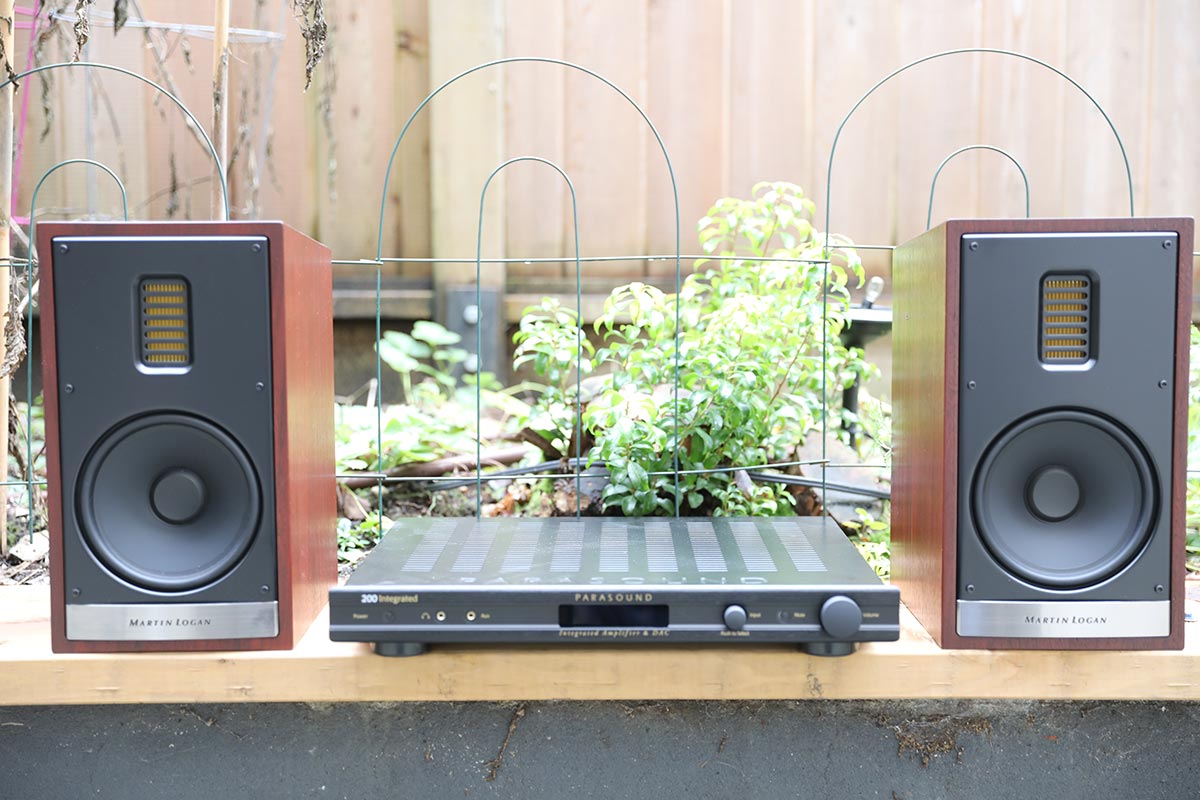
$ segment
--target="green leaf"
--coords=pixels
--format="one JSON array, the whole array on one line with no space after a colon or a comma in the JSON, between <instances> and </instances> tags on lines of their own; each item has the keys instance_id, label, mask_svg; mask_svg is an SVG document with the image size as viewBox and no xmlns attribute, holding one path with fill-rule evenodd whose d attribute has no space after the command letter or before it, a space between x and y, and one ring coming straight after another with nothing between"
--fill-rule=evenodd
<instances>
[{"instance_id":1,"label":"green leaf","mask_svg":"<svg viewBox=\"0 0 1200 800\"><path fill-rule=\"evenodd\" d=\"M411 356L387 338L383 338L377 344L377 350L382 361L395 371L404 373L413 372L421 363Z\"/></svg>"},{"instance_id":2,"label":"green leaf","mask_svg":"<svg viewBox=\"0 0 1200 800\"><path fill-rule=\"evenodd\" d=\"M428 346L415 340L407 334L397 331L385 331L382 336L382 341L409 356L417 359L429 357L432 351Z\"/></svg>"},{"instance_id":3,"label":"green leaf","mask_svg":"<svg viewBox=\"0 0 1200 800\"><path fill-rule=\"evenodd\" d=\"M462 336L457 333L449 330L435 322L427 320L421 320L414 323L412 330L412 337L433 346L447 346L461 343Z\"/></svg>"}]
</instances>

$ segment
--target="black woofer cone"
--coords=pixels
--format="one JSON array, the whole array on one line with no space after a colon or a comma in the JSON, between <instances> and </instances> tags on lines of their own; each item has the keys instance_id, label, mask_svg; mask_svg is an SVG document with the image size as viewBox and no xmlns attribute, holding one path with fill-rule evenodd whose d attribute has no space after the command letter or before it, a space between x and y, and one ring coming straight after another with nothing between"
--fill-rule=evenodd
<instances>
[{"instance_id":1,"label":"black woofer cone","mask_svg":"<svg viewBox=\"0 0 1200 800\"><path fill-rule=\"evenodd\" d=\"M971 497L973 521L981 539L992 556L1009 571L1028 582L1052 588L1084 587L1103 581L1128 565L1142 550L1152 530L1158 507L1158 493L1151 465L1140 444L1124 428L1097 414L1073 410L1057 410L1034 415L1011 426L989 445L974 476Z\"/></svg>"},{"instance_id":2,"label":"black woofer cone","mask_svg":"<svg viewBox=\"0 0 1200 800\"><path fill-rule=\"evenodd\" d=\"M117 575L133 584L158 591L184 591L211 583L235 567L252 543L259 528L262 502L258 476L251 461L235 440L221 428L200 418L179 414L159 414L136 418L118 425L103 437L83 463L76 502L77 514L83 538L98 559Z\"/></svg>"}]
</instances>

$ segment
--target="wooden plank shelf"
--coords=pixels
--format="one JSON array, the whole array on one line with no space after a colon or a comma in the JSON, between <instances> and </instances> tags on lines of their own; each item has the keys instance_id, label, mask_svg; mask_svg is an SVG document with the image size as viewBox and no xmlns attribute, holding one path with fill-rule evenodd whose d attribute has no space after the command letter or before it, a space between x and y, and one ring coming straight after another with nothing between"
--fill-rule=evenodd
<instances>
[{"instance_id":1,"label":"wooden plank shelf","mask_svg":"<svg viewBox=\"0 0 1200 800\"><path fill-rule=\"evenodd\" d=\"M785 646L439 646L416 658L394 659L375 656L366 645L329 642L326 617L320 616L295 650L285 652L56 655L50 652L48 587L7 587L0 590L0 673L7 688L2 705L161 703L570 700L898 699L941 698L1200 700L1200 583L1189 582L1187 645L1182 652L945 651L938 649L917 622L902 608L902 636L899 642L866 644L850 657L829 659L809 656Z\"/></svg>"}]
</instances>

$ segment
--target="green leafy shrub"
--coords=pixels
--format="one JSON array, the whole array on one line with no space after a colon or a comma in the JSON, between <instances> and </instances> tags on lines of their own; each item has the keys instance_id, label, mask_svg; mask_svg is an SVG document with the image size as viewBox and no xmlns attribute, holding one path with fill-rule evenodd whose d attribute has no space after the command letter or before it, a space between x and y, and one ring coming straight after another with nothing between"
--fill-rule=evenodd
<instances>
[{"instance_id":1,"label":"green leafy shrub","mask_svg":"<svg viewBox=\"0 0 1200 800\"><path fill-rule=\"evenodd\" d=\"M522 422L524 426L547 442L565 458L576 455L573 441L577 423L575 400L577 377L591 375L595 348L582 333L575 310L564 308L555 300L546 297L540 305L526 310L515 335L514 370L528 364L546 383L535 387L539 394L538 402L532 405Z\"/></svg>"},{"instance_id":2,"label":"green leafy shrub","mask_svg":"<svg viewBox=\"0 0 1200 800\"><path fill-rule=\"evenodd\" d=\"M800 443L821 425L822 392L830 412L829 430L840 429L842 388L872 373L860 350L844 347L838 337L847 323L848 281L863 279L862 264L847 240L835 236L829 265L822 263L824 238L810 222L814 204L792 183L756 185L751 199L722 198L699 223L699 241L705 252L723 259L698 263L677 296L638 281L613 290L595 327L602 347L585 344L580 369L588 376L582 425L593 442L588 453L590 462L604 461L611 479L602 496L603 505L631 516L674 512L676 501L673 479L675 453L679 456L681 509L695 513L771 515L791 512L792 496L780 485L754 485L730 472L705 471L793 460ZM580 328L575 314L548 300L527 312L516 335L516 365L529 363L548 384L532 407L527 424L555 442L568 442L574 426L575 369ZM678 418L675 409L676 315L679 319Z\"/></svg>"},{"instance_id":3,"label":"green leafy shrub","mask_svg":"<svg viewBox=\"0 0 1200 800\"><path fill-rule=\"evenodd\" d=\"M385 515L380 522L379 512L373 511L356 524L346 518L339 518L337 530L338 556L340 562L354 563L359 560L377 544L382 534L393 523Z\"/></svg>"},{"instance_id":4,"label":"green leafy shrub","mask_svg":"<svg viewBox=\"0 0 1200 800\"><path fill-rule=\"evenodd\" d=\"M885 503L883 514L878 518L868 510L863 508L855 508L856 519L842 522L843 527L853 531L851 539L872 568L880 577L886 579L890 577L890 503Z\"/></svg>"},{"instance_id":5,"label":"green leafy shrub","mask_svg":"<svg viewBox=\"0 0 1200 800\"><path fill-rule=\"evenodd\" d=\"M373 406L344 404L337 407L335 416L338 466L340 471L384 471L398 465L428 461L455 454L473 452L476 446L475 415L475 376L469 374L457 379L453 371L467 359L467 351L457 346L462 337L435 322L424 320L414 323L411 335L397 331L384 331L377 346L381 361L400 376L404 402L385 406L381 413ZM491 372L478 377L483 405L494 419L527 418L530 408L502 388ZM382 429L382 461L378 458L376 442L381 415Z\"/></svg>"},{"instance_id":6,"label":"green leafy shrub","mask_svg":"<svg viewBox=\"0 0 1200 800\"><path fill-rule=\"evenodd\" d=\"M383 332L377 347L380 359L400 375L406 404L421 406L451 398L457 384L453 372L454 368L465 361L468 355L467 351L454 345L461 343L461 336L433 321L421 320L414 323L411 335L398 331ZM425 376L430 380L413 380L415 376Z\"/></svg>"}]
</instances>

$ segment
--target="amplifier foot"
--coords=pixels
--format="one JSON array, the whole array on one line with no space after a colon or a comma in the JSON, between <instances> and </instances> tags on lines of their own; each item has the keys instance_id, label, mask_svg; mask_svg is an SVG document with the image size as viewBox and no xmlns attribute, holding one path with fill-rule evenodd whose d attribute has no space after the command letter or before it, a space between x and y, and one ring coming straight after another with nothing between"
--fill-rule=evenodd
<instances>
[{"instance_id":1,"label":"amplifier foot","mask_svg":"<svg viewBox=\"0 0 1200 800\"><path fill-rule=\"evenodd\" d=\"M386 641L386 642L374 642L374 650L377 655L389 657L409 657L424 654L428 649L428 645L423 643L411 642L400 642Z\"/></svg>"},{"instance_id":2,"label":"amplifier foot","mask_svg":"<svg viewBox=\"0 0 1200 800\"><path fill-rule=\"evenodd\" d=\"M852 654L856 648L856 644L849 642L809 642L800 645L800 649L810 655L828 657L839 657Z\"/></svg>"}]
</instances>

